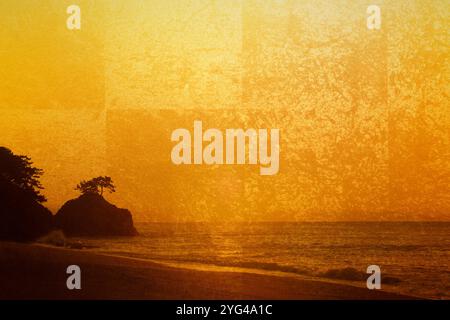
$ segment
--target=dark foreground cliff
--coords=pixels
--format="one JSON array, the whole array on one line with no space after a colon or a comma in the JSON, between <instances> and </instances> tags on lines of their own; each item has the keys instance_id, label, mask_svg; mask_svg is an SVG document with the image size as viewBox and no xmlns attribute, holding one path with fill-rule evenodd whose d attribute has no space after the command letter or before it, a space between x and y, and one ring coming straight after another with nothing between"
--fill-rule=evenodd
<instances>
[{"instance_id":1,"label":"dark foreground cliff","mask_svg":"<svg viewBox=\"0 0 450 320\"><path fill-rule=\"evenodd\" d=\"M32 241L41 236L49 232L53 226L52 215L50 211L42 205L30 197L27 193L16 186L10 183L0 180L0 240L19 241Z\"/></svg>"}]
</instances>

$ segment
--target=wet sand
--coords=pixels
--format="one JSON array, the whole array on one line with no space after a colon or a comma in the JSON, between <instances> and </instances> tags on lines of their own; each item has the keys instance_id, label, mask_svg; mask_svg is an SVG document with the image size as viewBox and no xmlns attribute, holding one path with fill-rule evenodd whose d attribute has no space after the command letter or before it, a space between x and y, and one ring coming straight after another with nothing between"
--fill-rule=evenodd
<instances>
[{"instance_id":1,"label":"wet sand","mask_svg":"<svg viewBox=\"0 0 450 320\"><path fill-rule=\"evenodd\" d=\"M35 245L0 242L0 299L408 299L412 297L385 292L381 290L374 290L323 281L303 280L291 277L256 274L241 272L203 271L171 267L140 259L104 255L80 250ZM66 286L67 275L66 268L73 264L81 267L81 290L68 290Z\"/></svg>"}]
</instances>

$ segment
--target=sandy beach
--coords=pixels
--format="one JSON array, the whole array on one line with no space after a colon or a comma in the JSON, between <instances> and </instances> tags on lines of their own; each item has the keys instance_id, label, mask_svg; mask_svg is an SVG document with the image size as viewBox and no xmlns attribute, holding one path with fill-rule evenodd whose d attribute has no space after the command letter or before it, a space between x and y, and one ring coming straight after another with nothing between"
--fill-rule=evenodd
<instances>
[{"instance_id":1,"label":"sandy beach","mask_svg":"<svg viewBox=\"0 0 450 320\"><path fill-rule=\"evenodd\" d=\"M50 247L31 244L22 244L3 242L0 246L0 299L405 299L409 297L382 291L378 291L322 281L299 280L295 278L237 272L202 271L171 267L139 259L103 255L79 250ZM80 265L82 272L82 290L67 290L66 285L66 267L72 264Z\"/></svg>"}]
</instances>

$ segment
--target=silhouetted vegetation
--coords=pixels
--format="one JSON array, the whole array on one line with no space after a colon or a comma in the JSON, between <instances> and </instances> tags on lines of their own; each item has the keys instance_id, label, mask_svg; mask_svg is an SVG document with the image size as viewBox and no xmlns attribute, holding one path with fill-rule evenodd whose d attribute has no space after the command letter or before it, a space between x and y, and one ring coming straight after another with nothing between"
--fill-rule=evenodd
<instances>
[{"instance_id":1,"label":"silhouetted vegetation","mask_svg":"<svg viewBox=\"0 0 450 320\"><path fill-rule=\"evenodd\" d=\"M115 192L115 187L111 178L107 176L100 176L87 181L81 181L76 187L82 194L79 198L67 201L61 208L54 217L50 211L40 203L47 200L39 191L43 188L39 180L43 173L42 169L34 167L30 157L21 155L16 155L8 148L0 147L0 240L27 241L32 241L48 233L56 228L61 230L68 235L98 236L102 235L109 236L119 235L124 236L132 236L138 234L134 227L131 213L126 209L118 208L104 199L102 195L104 191Z\"/></svg>"},{"instance_id":2,"label":"silhouetted vegetation","mask_svg":"<svg viewBox=\"0 0 450 320\"><path fill-rule=\"evenodd\" d=\"M41 204L47 199L39 192L42 188L39 179L43 171L33 166L30 158L26 156L16 155L10 150L4 147L0 147L0 239L8 240L23 241L33 240L51 230L53 226L52 215L50 211Z\"/></svg>"},{"instance_id":3,"label":"silhouetted vegetation","mask_svg":"<svg viewBox=\"0 0 450 320\"><path fill-rule=\"evenodd\" d=\"M39 181L40 178L43 173L43 170L32 166L31 158L27 156L13 154L11 150L4 147L0 147L0 184L11 184L23 191L24 195L30 199L41 203L46 201L46 198L38 190L43 189Z\"/></svg>"},{"instance_id":4,"label":"silhouetted vegetation","mask_svg":"<svg viewBox=\"0 0 450 320\"><path fill-rule=\"evenodd\" d=\"M97 194L102 196L105 189L106 190L107 190L111 193L115 192L115 187L112 181L111 177L105 176L100 176L87 181L84 180L79 183L75 189L79 191L83 194Z\"/></svg>"}]
</instances>

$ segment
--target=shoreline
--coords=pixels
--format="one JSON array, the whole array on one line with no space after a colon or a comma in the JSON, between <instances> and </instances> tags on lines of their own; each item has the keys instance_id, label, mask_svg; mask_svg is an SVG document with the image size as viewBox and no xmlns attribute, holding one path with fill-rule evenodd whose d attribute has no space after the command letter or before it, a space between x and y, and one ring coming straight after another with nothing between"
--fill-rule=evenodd
<instances>
[{"instance_id":1,"label":"shoreline","mask_svg":"<svg viewBox=\"0 0 450 320\"><path fill-rule=\"evenodd\" d=\"M23 244L7 242L0 242L0 299L118 299L195 300L199 299L206 300L224 299L237 300L259 299L264 300L295 299L349 299L353 300L380 299L419 299L415 297L378 290L370 290L360 287L318 280L304 280L294 277L252 273L237 271L206 271L175 267L138 258L109 255L73 249L54 247L36 244ZM71 264L79 265L81 269L81 290L67 290L66 285L67 276L66 269Z\"/></svg>"}]
</instances>

